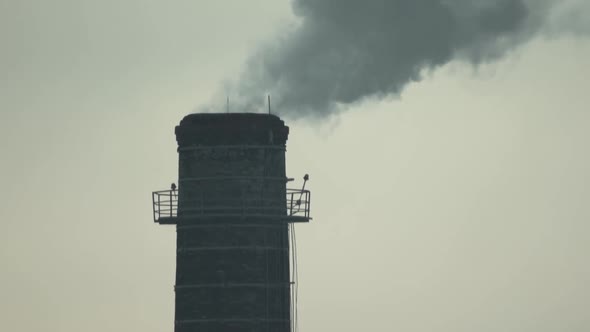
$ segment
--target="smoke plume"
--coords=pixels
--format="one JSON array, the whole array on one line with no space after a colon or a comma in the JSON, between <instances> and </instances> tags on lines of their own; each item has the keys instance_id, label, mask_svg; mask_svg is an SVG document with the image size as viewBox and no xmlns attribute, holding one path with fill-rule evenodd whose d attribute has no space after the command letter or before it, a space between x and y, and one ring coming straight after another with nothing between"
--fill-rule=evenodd
<instances>
[{"instance_id":1,"label":"smoke plume","mask_svg":"<svg viewBox=\"0 0 590 332\"><path fill-rule=\"evenodd\" d=\"M460 60L475 64L492 61L499 58L538 34L550 31L559 33L563 19L558 13L579 12L575 6L584 7L584 0L345 0L294 0L292 4L294 13L299 19L296 26L259 50L251 56L244 71L235 81L226 83L222 93L231 95L233 109L249 112L262 110L265 102L264 93L273 95L273 112L293 118L309 116L325 116L367 98L399 94L408 83L420 80L425 71L437 68L453 60ZM585 30L577 24L576 29Z\"/></svg>"}]
</instances>

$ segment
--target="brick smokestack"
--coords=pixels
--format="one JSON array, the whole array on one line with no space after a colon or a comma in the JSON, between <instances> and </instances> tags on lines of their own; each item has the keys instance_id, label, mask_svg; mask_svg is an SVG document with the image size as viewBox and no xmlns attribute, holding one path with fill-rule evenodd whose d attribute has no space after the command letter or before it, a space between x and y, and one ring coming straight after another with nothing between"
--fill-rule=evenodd
<instances>
[{"instance_id":1,"label":"brick smokestack","mask_svg":"<svg viewBox=\"0 0 590 332\"><path fill-rule=\"evenodd\" d=\"M285 154L289 128L276 116L268 114L193 114L186 116L176 128L179 158L178 191L173 193L177 199L177 210L167 218L160 217L160 224L177 224L177 259L175 297L175 332L197 331L208 332L287 332L291 330L291 293L289 234L289 222L310 220L306 214L298 219L292 211L293 199L289 200L286 187ZM304 205L308 207L308 199L304 198Z\"/></svg>"}]
</instances>

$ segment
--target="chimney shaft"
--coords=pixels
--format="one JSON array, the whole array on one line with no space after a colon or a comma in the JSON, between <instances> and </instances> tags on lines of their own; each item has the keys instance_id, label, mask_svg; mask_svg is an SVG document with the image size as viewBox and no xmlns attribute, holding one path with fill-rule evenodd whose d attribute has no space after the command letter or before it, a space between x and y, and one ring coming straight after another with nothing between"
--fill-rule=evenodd
<instances>
[{"instance_id":1,"label":"chimney shaft","mask_svg":"<svg viewBox=\"0 0 590 332\"><path fill-rule=\"evenodd\" d=\"M286 195L285 150L289 129L277 116L266 114L193 114L186 116L176 128L179 158L178 191L178 209L175 223L177 228L177 254L175 314L175 332L197 331L206 332L290 332L291 313L288 207Z\"/></svg>"}]
</instances>

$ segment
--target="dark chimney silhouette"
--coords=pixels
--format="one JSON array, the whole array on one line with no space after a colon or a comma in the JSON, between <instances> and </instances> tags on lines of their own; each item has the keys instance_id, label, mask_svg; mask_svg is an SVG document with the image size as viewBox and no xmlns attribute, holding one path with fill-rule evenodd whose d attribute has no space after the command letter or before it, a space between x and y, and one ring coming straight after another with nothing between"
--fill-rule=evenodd
<instances>
[{"instance_id":1,"label":"dark chimney silhouette","mask_svg":"<svg viewBox=\"0 0 590 332\"><path fill-rule=\"evenodd\" d=\"M296 259L290 249L294 222L309 222L310 192L305 189L306 175L302 189L294 190L287 189L288 178L285 173L285 154L289 128L276 115L245 113L222 113L218 114L193 114L186 116L176 128L179 158L178 186L173 185L171 190L153 192L154 220L159 223L177 225L177 254L175 314L175 331L226 332L287 332L292 330L294 318L292 265Z\"/></svg>"}]
</instances>

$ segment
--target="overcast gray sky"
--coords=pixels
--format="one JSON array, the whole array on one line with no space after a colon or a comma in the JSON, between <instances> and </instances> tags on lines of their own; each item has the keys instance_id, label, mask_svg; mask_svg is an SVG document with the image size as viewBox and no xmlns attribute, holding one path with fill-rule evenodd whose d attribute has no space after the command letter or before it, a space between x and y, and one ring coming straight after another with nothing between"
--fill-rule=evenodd
<instances>
[{"instance_id":1,"label":"overcast gray sky","mask_svg":"<svg viewBox=\"0 0 590 332\"><path fill-rule=\"evenodd\" d=\"M426 74L422 81L408 84L399 97L369 98L338 115L319 120L288 120L291 130L287 156L289 176L311 175L313 223L298 226L300 331L444 331L585 332L590 330L590 236L589 111L590 44L582 20L573 20L575 27L566 32L537 35L498 60L475 69L456 59ZM174 127L184 115L211 100L223 80L237 78L249 56L296 21L288 0L160 1L0 0L0 191L2 230L0 234L0 331L173 331L175 228L152 224L150 191L168 187L178 174Z\"/></svg>"}]
</instances>

